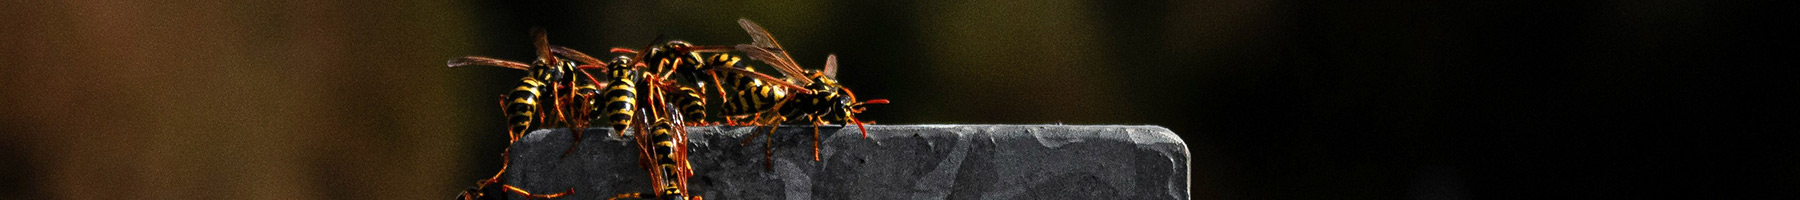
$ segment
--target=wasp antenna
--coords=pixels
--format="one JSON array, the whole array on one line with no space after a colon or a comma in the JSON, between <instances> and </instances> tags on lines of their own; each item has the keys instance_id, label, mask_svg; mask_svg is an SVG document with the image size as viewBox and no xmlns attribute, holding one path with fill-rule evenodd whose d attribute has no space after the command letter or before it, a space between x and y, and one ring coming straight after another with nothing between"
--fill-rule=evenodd
<instances>
[{"instance_id":1,"label":"wasp antenna","mask_svg":"<svg viewBox=\"0 0 1800 200\"><path fill-rule=\"evenodd\" d=\"M849 89L849 88L840 87L838 88L842 91L853 101L856 99L858 99L854 92Z\"/></svg>"},{"instance_id":2,"label":"wasp antenna","mask_svg":"<svg viewBox=\"0 0 1800 200\"><path fill-rule=\"evenodd\" d=\"M861 121L854 117L846 117L853 123L857 125L862 134L863 138L868 138L868 135L866 129Z\"/></svg>"},{"instance_id":3,"label":"wasp antenna","mask_svg":"<svg viewBox=\"0 0 1800 200\"><path fill-rule=\"evenodd\" d=\"M625 48L620 48L617 47L610 49L610 52L615 53L636 54L639 54L640 52L636 50Z\"/></svg>"},{"instance_id":4,"label":"wasp antenna","mask_svg":"<svg viewBox=\"0 0 1800 200\"><path fill-rule=\"evenodd\" d=\"M579 64L578 69L598 69L602 71L608 71L608 68L603 65L580 65Z\"/></svg>"}]
</instances>

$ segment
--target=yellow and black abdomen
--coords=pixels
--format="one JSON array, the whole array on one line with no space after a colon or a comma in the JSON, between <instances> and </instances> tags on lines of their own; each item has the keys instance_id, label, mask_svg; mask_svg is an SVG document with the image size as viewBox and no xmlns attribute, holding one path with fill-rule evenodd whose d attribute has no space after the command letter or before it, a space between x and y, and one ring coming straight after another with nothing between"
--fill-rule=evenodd
<instances>
[{"instance_id":1,"label":"yellow and black abdomen","mask_svg":"<svg viewBox=\"0 0 1800 200\"><path fill-rule=\"evenodd\" d=\"M754 114L766 111L774 107L778 101L787 97L786 91L769 83L765 83L760 79L753 78L743 74L733 73L725 73L720 87L726 87L726 94L722 95L725 99L720 112L722 116L736 116ZM754 68L749 67L743 63L741 58L727 54L714 54L706 58L705 64L709 67L726 67L742 69L749 72L755 72Z\"/></svg>"},{"instance_id":2,"label":"yellow and black abdomen","mask_svg":"<svg viewBox=\"0 0 1800 200\"><path fill-rule=\"evenodd\" d=\"M705 100L700 91L691 87L683 86L679 88L679 94L674 95L673 100L685 119L695 119L694 122L705 122L707 115L705 108Z\"/></svg>"},{"instance_id":3,"label":"yellow and black abdomen","mask_svg":"<svg viewBox=\"0 0 1800 200\"><path fill-rule=\"evenodd\" d=\"M583 78L577 78L575 81L575 103L579 104L577 109L581 109L577 116L582 117L579 119L587 120L596 119L604 115L602 108L605 106L601 104L606 102L601 102L604 97L602 94L603 89L593 81Z\"/></svg>"},{"instance_id":4,"label":"yellow and black abdomen","mask_svg":"<svg viewBox=\"0 0 1800 200\"><path fill-rule=\"evenodd\" d=\"M677 147L677 143L673 127L666 121L661 121L650 127L650 138L652 142L652 154L660 171L663 175L665 180L673 180L677 176L678 168L676 160L679 160L675 151Z\"/></svg>"},{"instance_id":5,"label":"yellow and black abdomen","mask_svg":"<svg viewBox=\"0 0 1800 200\"><path fill-rule=\"evenodd\" d=\"M542 93L547 88L547 84L534 78L528 77L522 79L521 83L506 95L505 112L507 113L509 126L509 133L516 138L531 130L534 121L541 117L539 111L540 102Z\"/></svg>"},{"instance_id":6,"label":"yellow and black abdomen","mask_svg":"<svg viewBox=\"0 0 1800 200\"><path fill-rule=\"evenodd\" d=\"M629 127L631 120L636 113L636 103L638 96L636 86L639 76L637 76L638 70L629 68L616 68L610 71L609 77L613 79L602 93L606 115L604 119L615 131L622 134L625 129Z\"/></svg>"},{"instance_id":7,"label":"yellow and black abdomen","mask_svg":"<svg viewBox=\"0 0 1800 200\"><path fill-rule=\"evenodd\" d=\"M652 141L652 152L659 175L660 189L663 194L659 195L664 199L685 199L680 183L686 178L681 175L681 168L685 161L677 151L681 147L676 134L680 133L676 131L670 122L665 120L658 120L655 124L650 127L650 141Z\"/></svg>"},{"instance_id":8,"label":"yellow and black abdomen","mask_svg":"<svg viewBox=\"0 0 1800 200\"><path fill-rule=\"evenodd\" d=\"M773 85L764 83L759 79L757 79L738 74L726 74L729 83L728 94L724 95L727 99L725 104L721 105L721 114L727 116L732 116L754 114L766 111L772 108L782 100L786 98L788 94L786 90Z\"/></svg>"}]
</instances>

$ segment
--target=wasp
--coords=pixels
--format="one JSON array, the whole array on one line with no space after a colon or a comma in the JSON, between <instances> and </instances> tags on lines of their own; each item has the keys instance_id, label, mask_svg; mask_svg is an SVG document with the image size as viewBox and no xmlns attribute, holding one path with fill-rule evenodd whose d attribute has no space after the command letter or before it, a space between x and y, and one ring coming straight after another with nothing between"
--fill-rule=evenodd
<instances>
[{"instance_id":1,"label":"wasp","mask_svg":"<svg viewBox=\"0 0 1800 200\"><path fill-rule=\"evenodd\" d=\"M768 87L759 80L738 79L734 84L737 90L736 94L727 96L735 99L726 100L723 114L741 118L747 115L753 119L753 123L771 125L769 134L773 134L780 124L791 119L800 119L813 124L814 152L815 161L819 160L818 126L829 124L833 122L856 124L863 137L867 139L867 132L863 122L854 116L866 110L865 105L890 103L885 99L875 99L867 101L858 101L853 92L836 81L837 64L835 55L828 56L822 70L807 70L800 67L773 38L764 28L747 19L739 19L739 23L753 39L753 43L736 45L736 49L743 52L752 58L764 62L781 72L792 84L805 85L802 89L782 90ZM738 61L734 58L716 56L710 61L734 63ZM745 142L755 139L756 135L751 135Z\"/></svg>"},{"instance_id":2,"label":"wasp","mask_svg":"<svg viewBox=\"0 0 1800 200\"><path fill-rule=\"evenodd\" d=\"M633 119L638 112L637 108L640 97L637 86L643 79L641 67L635 66L632 57L620 56L608 61L603 62L577 50L560 46L552 46L552 52L582 62L591 64L583 66L597 65L594 68L605 72L607 82L596 86L588 96L598 98L587 98L580 101L584 114L580 118L592 121L602 121L611 126L616 133L623 137L625 130L631 127Z\"/></svg>"},{"instance_id":3,"label":"wasp","mask_svg":"<svg viewBox=\"0 0 1800 200\"><path fill-rule=\"evenodd\" d=\"M646 134L638 134L641 162L649 172L653 181L652 185L655 193L626 193L617 195L608 199L636 198L680 199L685 200L690 198L687 187L687 178L693 175L691 164L687 159L687 135L686 128L681 121L681 113L664 110L670 117L642 118L640 120L648 121L649 127ZM665 100L652 100L656 101L665 101L659 107L667 108L674 106ZM703 198L693 194L691 199L697 200ZM660 108L651 108L655 110Z\"/></svg>"},{"instance_id":4,"label":"wasp","mask_svg":"<svg viewBox=\"0 0 1800 200\"><path fill-rule=\"evenodd\" d=\"M640 162L650 174L653 181L652 186L656 193L627 193L618 195L608 199L632 198L688 199L687 178L693 175L691 165L687 159L688 151L688 142L684 112L672 109L676 104L669 97L692 97L687 95L674 96L669 94L669 90L681 91L685 87L677 85L675 81L659 75L650 73L641 73L643 84L637 88L644 93L639 101L642 106L636 106L642 114L635 118L636 132L645 134L636 134L637 145L640 149ZM695 200L702 199L698 196L690 196Z\"/></svg>"},{"instance_id":5,"label":"wasp","mask_svg":"<svg viewBox=\"0 0 1800 200\"><path fill-rule=\"evenodd\" d=\"M671 109L682 109L675 104L689 104L683 101L700 98L692 88L680 85L674 80L652 68L627 56L621 56L611 60L601 68L607 71L610 82L605 85L601 97L605 102L587 100L588 108L599 108L603 105L605 110L590 110L589 119L606 121L621 134L627 129L636 131L635 140L640 151L640 162L651 176L656 193L626 193L615 196L611 199L630 198L659 197L663 199L689 199L686 179L692 176L691 164L687 160L687 135L684 114L688 112ZM553 46L552 52L586 63L599 63L599 60L573 49ZM671 90L679 94L671 95ZM698 195L692 199L701 199Z\"/></svg>"},{"instance_id":6,"label":"wasp","mask_svg":"<svg viewBox=\"0 0 1800 200\"><path fill-rule=\"evenodd\" d=\"M472 56L462 57L449 60L447 66L452 67L469 66L474 65L499 67L523 70L529 72L513 90L501 96L500 104L508 119L509 148L500 155L507 158L510 151L510 145L534 128L548 127L556 123L567 125L574 134L575 142L564 155L572 152L579 143L587 122L578 118L573 120L569 116L581 116L588 115L585 106L577 101L586 101L592 97L599 85L591 75L582 70L601 67L589 65L578 66L573 62L566 62L553 54L547 40L546 34L543 28L532 28L536 58L531 64L491 58ZM463 198L481 198L487 194L480 192L482 188L497 182L510 164L510 159L505 159L501 170L492 177L478 182L476 188L464 192ZM535 195L511 185L501 185L505 191L531 198L554 198L574 193L572 189L559 193Z\"/></svg>"},{"instance_id":7,"label":"wasp","mask_svg":"<svg viewBox=\"0 0 1800 200\"><path fill-rule=\"evenodd\" d=\"M712 89L712 93L720 99L725 99L728 92L720 83L720 73L733 74L737 76L752 78L771 82L782 88L797 89L802 87L772 76L756 72L744 65L724 62L715 62L719 59L706 59L710 57L723 56L731 57L726 53L734 50L729 46L701 46L678 40L671 40L659 45L656 41L663 41L663 36L659 36L642 50L623 48L613 48L611 52L636 54L651 73L671 80L686 79L693 86L680 86L674 91L678 94L673 98L680 112L694 120L694 125L706 125L708 116L705 106L707 89Z\"/></svg>"}]
</instances>

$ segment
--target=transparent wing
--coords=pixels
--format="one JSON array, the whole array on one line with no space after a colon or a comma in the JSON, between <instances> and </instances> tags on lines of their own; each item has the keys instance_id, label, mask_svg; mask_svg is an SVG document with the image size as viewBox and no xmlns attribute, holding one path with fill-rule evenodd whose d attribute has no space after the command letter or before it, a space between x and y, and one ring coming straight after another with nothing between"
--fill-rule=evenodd
<instances>
[{"instance_id":1,"label":"transparent wing","mask_svg":"<svg viewBox=\"0 0 1800 200\"><path fill-rule=\"evenodd\" d=\"M837 60L835 54L828 54L828 57L824 65L824 74L827 78L836 79L836 75L838 68L837 64Z\"/></svg>"},{"instance_id":2,"label":"transparent wing","mask_svg":"<svg viewBox=\"0 0 1800 200\"><path fill-rule=\"evenodd\" d=\"M579 51L567 47L551 45L552 52L562 56L570 58L582 63L593 66L603 71L607 70L605 65L608 64Z\"/></svg>"},{"instance_id":3,"label":"transparent wing","mask_svg":"<svg viewBox=\"0 0 1800 200\"><path fill-rule=\"evenodd\" d=\"M737 45L738 49L753 59L762 61L781 72L784 76L792 78L798 83L804 85L810 85L811 81L805 78L804 71L794 62L786 57L786 53L778 49L772 49L760 47L753 45L745 44L743 45Z\"/></svg>"},{"instance_id":4,"label":"transparent wing","mask_svg":"<svg viewBox=\"0 0 1800 200\"><path fill-rule=\"evenodd\" d=\"M473 56L467 56L465 57L453 58L446 63L450 67L471 66L473 65L502 67L523 70L530 70L531 65L523 63L498 59Z\"/></svg>"},{"instance_id":5,"label":"transparent wing","mask_svg":"<svg viewBox=\"0 0 1800 200\"><path fill-rule=\"evenodd\" d=\"M546 30L541 27L533 27L531 31L534 47L539 60L548 65L559 63L556 57L552 54L550 46L547 41L547 35Z\"/></svg>"},{"instance_id":6,"label":"transparent wing","mask_svg":"<svg viewBox=\"0 0 1800 200\"><path fill-rule=\"evenodd\" d=\"M803 93L812 94L811 90L808 90L801 86L790 82L760 73L736 68L723 67L716 69L730 73L734 73L746 75L751 78L761 79L762 80L776 85L782 87L802 92Z\"/></svg>"},{"instance_id":7,"label":"transparent wing","mask_svg":"<svg viewBox=\"0 0 1800 200\"><path fill-rule=\"evenodd\" d=\"M751 21L741 17L738 22L749 34L752 38L754 42L753 44L759 46L771 48L780 49L781 47L765 29Z\"/></svg>"}]
</instances>

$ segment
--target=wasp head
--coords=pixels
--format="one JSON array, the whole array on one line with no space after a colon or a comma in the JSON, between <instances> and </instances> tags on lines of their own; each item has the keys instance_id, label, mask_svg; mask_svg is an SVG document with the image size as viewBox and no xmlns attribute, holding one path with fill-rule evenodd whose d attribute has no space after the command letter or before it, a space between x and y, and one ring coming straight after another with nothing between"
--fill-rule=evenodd
<instances>
[{"instance_id":1,"label":"wasp head","mask_svg":"<svg viewBox=\"0 0 1800 200\"><path fill-rule=\"evenodd\" d=\"M850 122L856 124L866 139L867 131L863 127L864 123L854 116L863 112L867 109L865 105L876 104L887 104L890 102L885 99L876 99L865 101L859 101L853 92L847 88L840 87L836 87L836 92L843 94L838 97L837 104L833 106L831 111L827 113L826 119L831 119ZM830 84L834 85L837 83L833 82Z\"/></svg>"},{"instance_id":2,"label":"wasp head","mask_svg":"<svg viewBox=\"0 0 1800 200\"><path fill-rule=\"evenodd\" d=\"M606 70L607 78L612 79L625 78L630 77L632 70L637 69L631 65L642 64L640 63L634 63L632 58L628 56L619 56L607 61L606 65L608 70L607 72Z\"/></svg>"},{"instance_id":3,"label":"wasp head","mask_svg":"<svg viewBox=\"0 0 1800 200\"><path fill-rule=\"evenodd\" d=\"M578 69L578 66L573 62L558 62L548 63L540 61L534 63L535 65L529 72L531 76L540 80L548 82L558 82L567 79L569 74Z\"/></svg>"}]
</instances>

